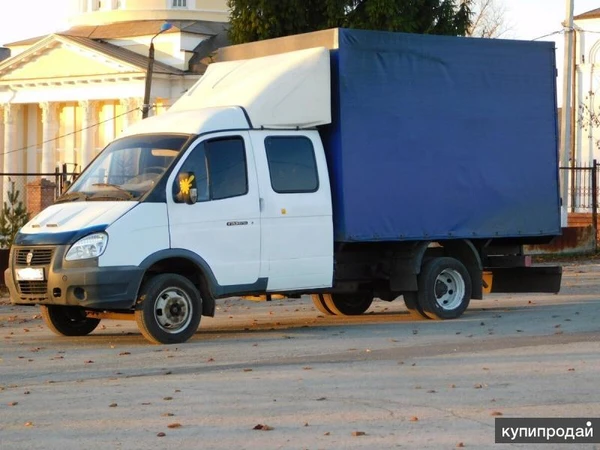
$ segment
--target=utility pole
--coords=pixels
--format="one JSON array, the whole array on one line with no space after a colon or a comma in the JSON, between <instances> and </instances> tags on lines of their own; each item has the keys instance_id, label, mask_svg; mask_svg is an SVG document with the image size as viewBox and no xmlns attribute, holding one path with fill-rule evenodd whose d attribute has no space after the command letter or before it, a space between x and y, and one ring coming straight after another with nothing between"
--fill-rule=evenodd
<instances>
[{"instance_id":1,"label":"utility pole","mask_svg":"<svg viewBox=\"0 0 600 450\"><path fill-rule=\"evenodd\" d=\"M571 151L571 126L572 116L571 114L573 93L572 88L573 72L572 68L574 49L574 0L566 0L566 19L564 23L565 49L563 73L564 77L563 82L563 103L561 113L561 138L560 142L561 168L561 193L562 205L561 212L565 222L567 217L568 211L569 159L574 155L570 155Z\"/></svg>"}]
</instances>

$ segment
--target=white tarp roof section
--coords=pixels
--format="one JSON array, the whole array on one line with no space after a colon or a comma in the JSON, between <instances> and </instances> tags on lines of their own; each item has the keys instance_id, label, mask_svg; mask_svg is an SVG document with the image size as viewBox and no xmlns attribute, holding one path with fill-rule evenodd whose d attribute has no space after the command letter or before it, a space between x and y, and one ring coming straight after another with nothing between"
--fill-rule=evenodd
<instances>
[{"instance_id":1,"label":"white tarp roof section","mask_svg":"<svg viewBox=\"0 0 600 450\"><path fill-rule=\"evenodd\" d=\"M315 48L253 59L217 63L211 64L203 77L171 107L170 111L196 110L201 108L223 106L241 106L246 110L254 128L308 128L331 123L331 111L330 60L329 50L325 48Z\"/></svg>"}]
</instances>

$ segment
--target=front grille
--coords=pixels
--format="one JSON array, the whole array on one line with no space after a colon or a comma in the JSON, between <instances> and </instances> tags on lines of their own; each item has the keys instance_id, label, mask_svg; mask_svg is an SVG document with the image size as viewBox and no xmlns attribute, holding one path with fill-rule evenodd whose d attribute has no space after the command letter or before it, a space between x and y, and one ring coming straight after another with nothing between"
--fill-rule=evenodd
<instances>
[{"instance_id":1,"label":"front grille","mask_svg":"<svg viewBox=\"0 0 600 450\"><path fill-rule=\"evenodd\" d=\"M27 265L27 255L31 252L33 256L30 265L34 266L50 264L52 257L53 253L53 249L18 249L16 252L15 259L16 265Z\"/></svg>"},{"instance_id":2,"label":"front grille","mask_svg":"<svg viewBox=\"0 0 600 450\"><path fill-rule=\"evenodd\" d=\"M47 295L47 281L20 281L18 282L20 293L24 295L41 295L39 294Z\"/></svg>"}]
</instances>

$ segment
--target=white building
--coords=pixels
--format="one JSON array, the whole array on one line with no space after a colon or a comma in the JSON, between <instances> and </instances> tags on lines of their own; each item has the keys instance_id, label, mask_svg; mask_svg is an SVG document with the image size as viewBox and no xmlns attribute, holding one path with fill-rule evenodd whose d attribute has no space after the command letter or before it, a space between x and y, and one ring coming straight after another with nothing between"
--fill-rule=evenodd
<instances>
[{"instance_id":1,"label":"white building","mask_svg":"<svg viewBox=\"0 0 600 450\"><path fill-rule=\"evenodd\" d=\"M226 26L229 15L225 0L72 0L71 28L63 32L8 44L12 54L10 58L0 61L0 155L0 173L50 173L59 164L67 163L69 171L79 171L109 142L131 123L141 119L150 41L167 21L173 27L155 38L156 59L151 94L151 116L166 108L197 80L203 71L205 58L226 42Z\"/></svg>"}]
</instances>

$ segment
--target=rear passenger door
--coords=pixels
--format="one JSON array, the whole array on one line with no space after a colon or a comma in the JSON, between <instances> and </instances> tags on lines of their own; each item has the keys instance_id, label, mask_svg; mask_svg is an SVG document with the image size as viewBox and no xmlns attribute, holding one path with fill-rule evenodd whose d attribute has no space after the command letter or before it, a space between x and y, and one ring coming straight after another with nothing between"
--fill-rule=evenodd
<instances>
[{"instance_id":1,"label":"rear passenger door","mask_svg":"<svg viewBox=\"0 0 600 450\"><path fill-rule=\"evenodd\" d=\"M333 233L331 197L326 163L320 138L317 132L252 131L252 138L259 184L261 219L261 252L263 263L267 265L268 281L267 291L298 290L331 286L333 277Z\"/></svg>"}]
</instances>

